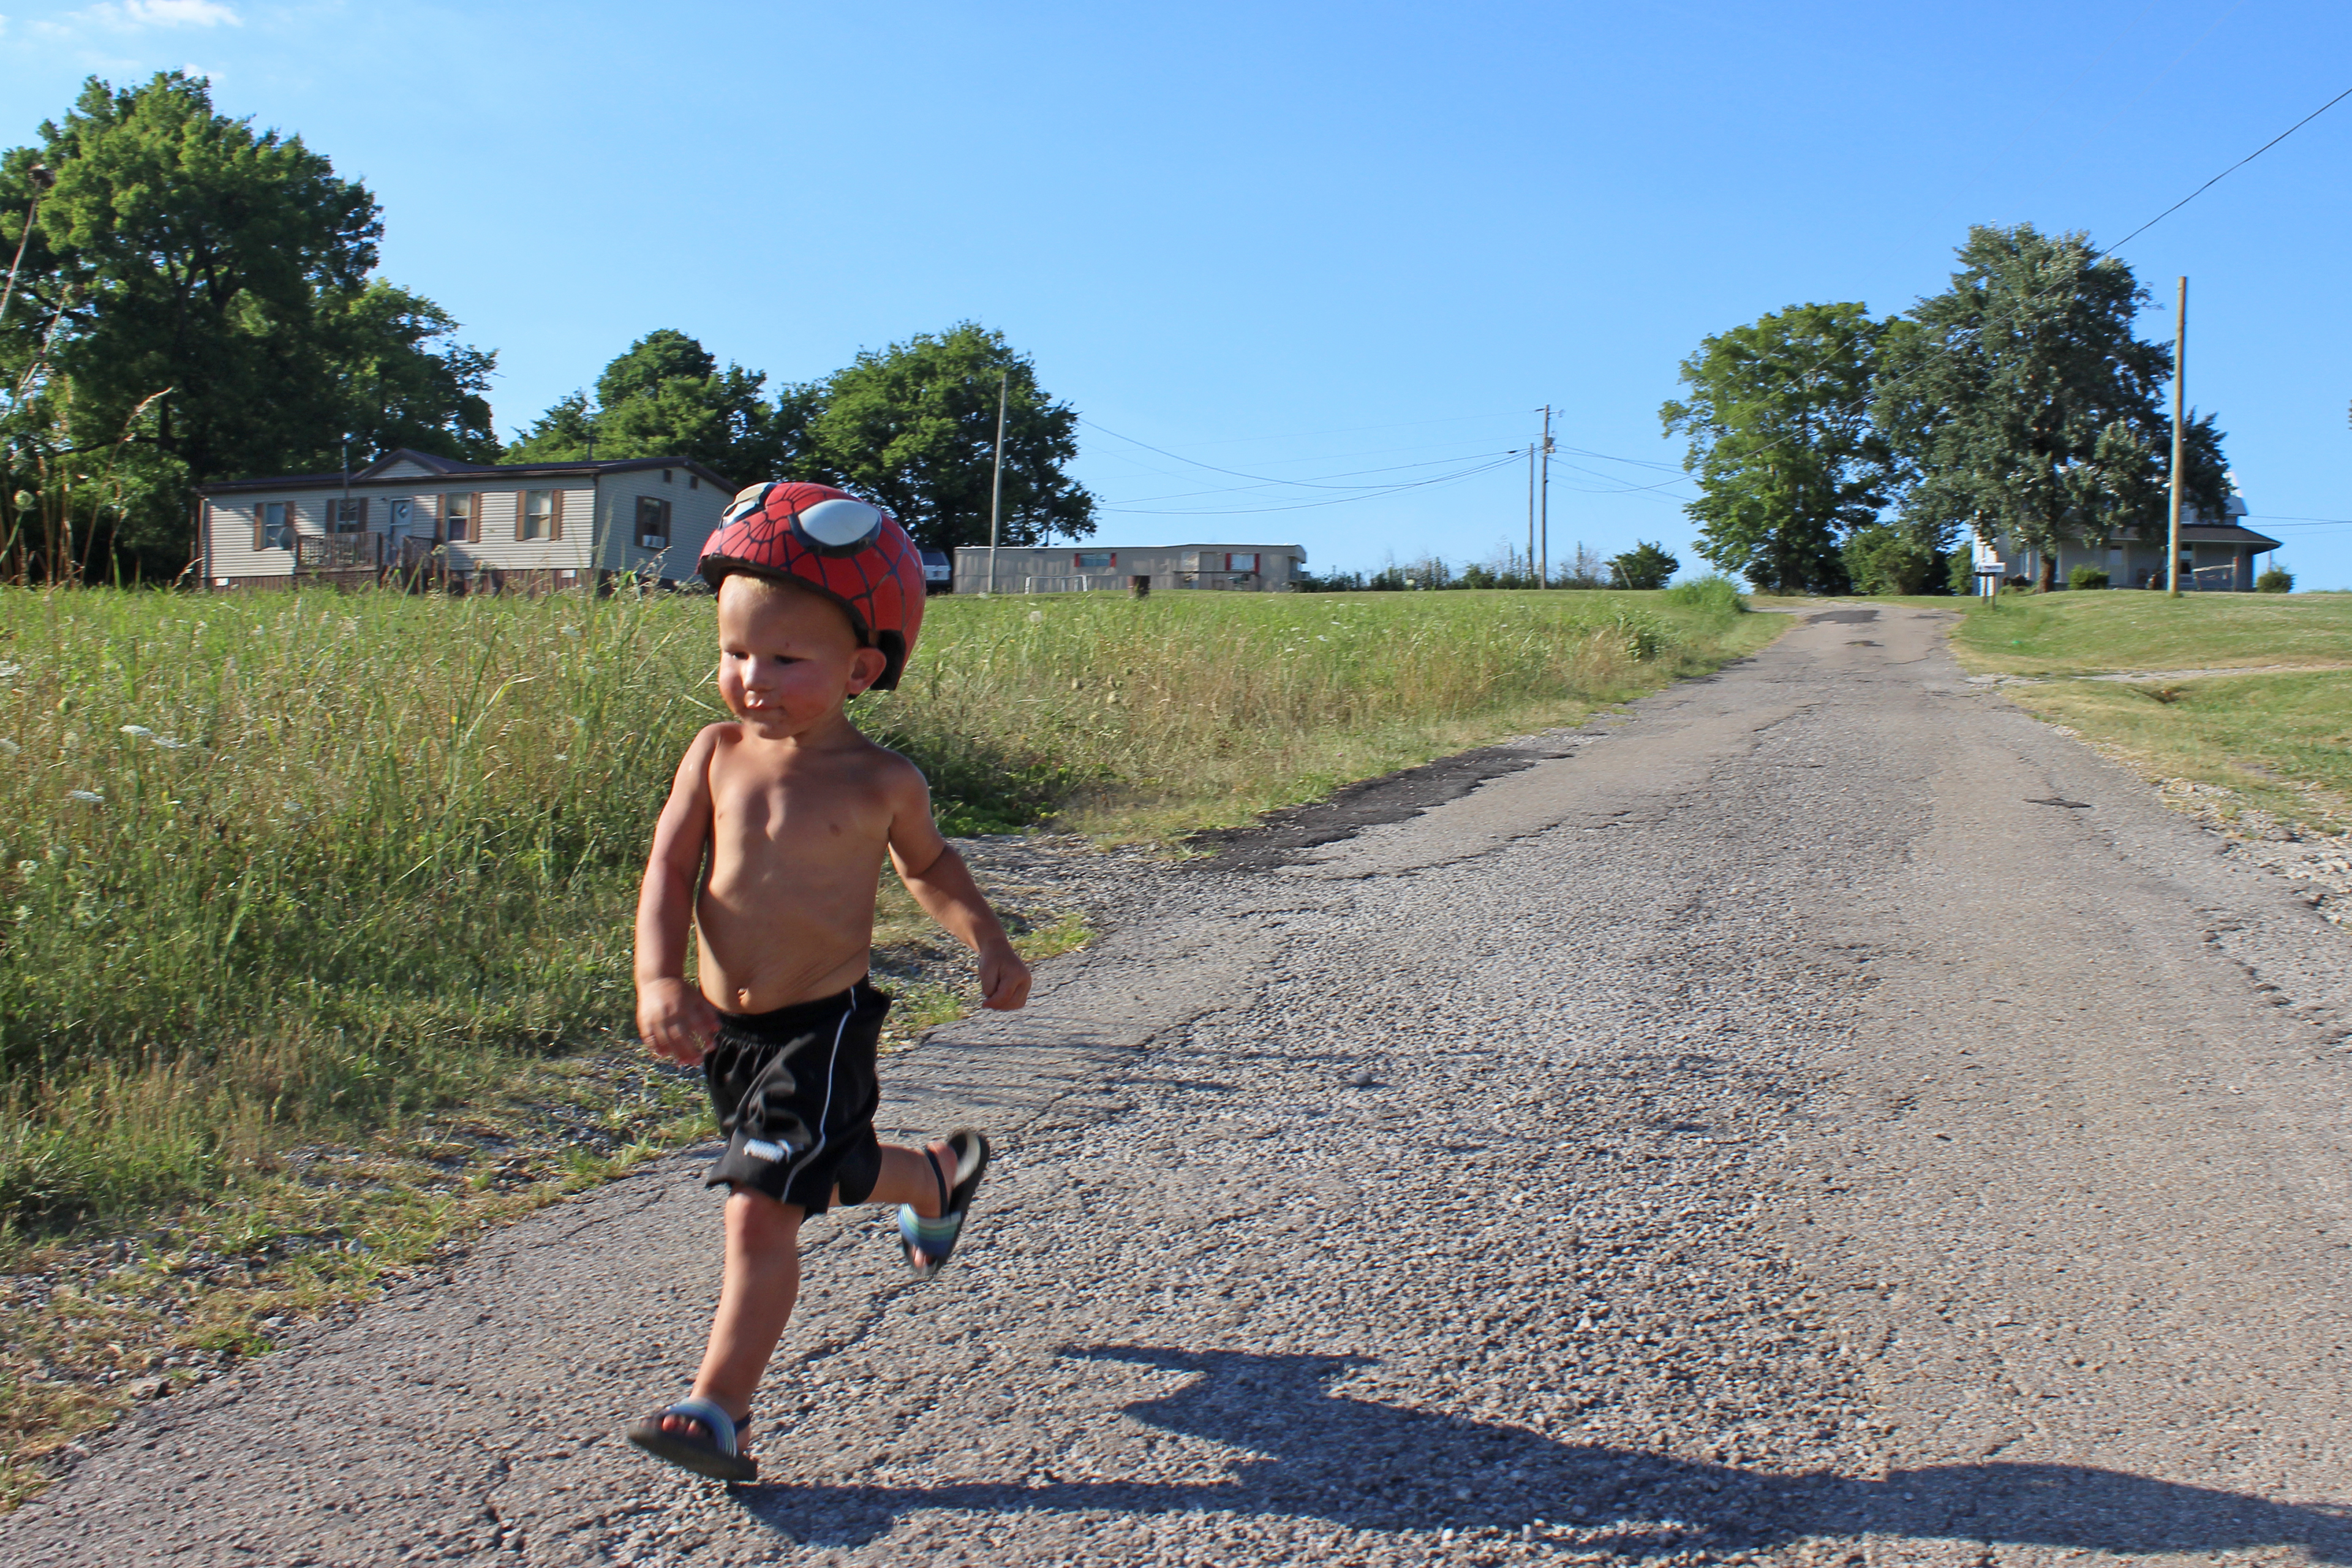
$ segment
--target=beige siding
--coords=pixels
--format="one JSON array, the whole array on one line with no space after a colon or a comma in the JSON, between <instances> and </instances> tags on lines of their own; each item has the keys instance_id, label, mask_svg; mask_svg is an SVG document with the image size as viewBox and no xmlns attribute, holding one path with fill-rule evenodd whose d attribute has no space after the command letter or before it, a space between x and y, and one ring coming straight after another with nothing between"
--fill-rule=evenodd
<instances>
[{"instance_id":1,"label":"beige siding","mask_svg":"<svg viewBox=\"0 0 2352 1568\"><path fill-rule=\"evenodd\" d=\"M588 568L593 538L595 492L593 488L501 480L478 483L480 499L476 541L455 551L458 569L470 572L487 568L499 572L583 571ZM517 519L526 489L556 489L562 492L562 539L517 540Z\"/></svg>"},{"instance_id":2,"label":"beige siding","mask_svg":"<svg viewBox=\"0 0 2352 1568\"><path fill-rule=\"evenodd\" d=\"M437 479L442 477L425 466L404 459L400 462L390 466L375 475L375 479Z\"/></svg>"},{"instance_id":3,"label":"beige siding","mask_svg":"<svg viewBox=\"0 0 2352 1568\"><path fill-rule=\"evenodd\" d=\"M296 552L292 549L255 549L256 509L266 501L287 503L297 534L316 536L325 532L329 500L341 498L339 490L331 493L317 492L215 497L207 500L207 527L212 548L210 571L215 579L263 576L292 576Z\"/></svg>"},{"instance_id":4,"label":"beige siding","mask_svg":"<svg viewBox=\"0 0 2352 1568\"><path fill-rule=\"evenodd\" d=\"M1045 547L1003 547L997 552L996 577L999 593L1125 590L1133 576L1149 576L1156 588L1269 592L1287 591L1293 586L1303 552L1298 546L1231 543L1146 547L1097 546L1085 543ZM990 552L985 546L963 546L955 551L955 593L986 592ZM1224 563L1233 553L1255 554L1259 560L1255 575L1228 574ZM1080 555L1111 554L1115 561L1108 566L1080 566Z\"/></svg>"},{"instance_id":5,"label":"beige siding","mask_svg":"<svg viewBox=\"0 0 2352 1568\"><path fill-rule=\"evenodd\" d=\"M601 563L607 569L656 574L666 580L676 581L692 576L702 548L732 497L682 468L670 469L670 481L665 484L659 468L608 474L601 480L603 521L606 543ZM648 496L671 502L671 545L667 552L646 550L636 544L635 520L638 499Z\"/></svg>"}]
</instances>

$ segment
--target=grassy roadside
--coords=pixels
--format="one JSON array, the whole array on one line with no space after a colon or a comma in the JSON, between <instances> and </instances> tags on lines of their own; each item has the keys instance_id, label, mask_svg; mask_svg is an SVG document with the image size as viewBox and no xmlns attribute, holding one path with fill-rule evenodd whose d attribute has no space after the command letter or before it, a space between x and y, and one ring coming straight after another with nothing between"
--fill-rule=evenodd
<instances>
[{"instance_id":1,"label":"grassy roadside","mask_svg":"<svg viewBox=\"0 0 2352 1568\"><path fill-rule=\"evenodd\" d=\"M704 1126L696 1082L652 1067L628 1039L627 928L642 845L678 750L711 717L707 599L448 601L386 595L221 597L0 591L0 1507L39 1488L47 1457L134 1399L211 1374L268 1341L271 1323L357 1296L463 1235L625 1169ZM860 706L860 721L924 765L950 832L1051 824L1109 838L1160 841L1318 796L1339 784L1587 713L1755 650L1788 623L1685 595L1456 594L938 600L906 689ZM909 1031L961 1010L949 963L901 889L884 877L877 967L896 973ZM1064 911L1017 909L1033 955L1067 949L1087 935Z\"/></svg>"},{"instance_id":2,"label":"grassy roadside","mask_svg":"<svg viewBox=\"0 0 2352 1568\"><path fill-rule=\"evenodd\" d=\"M1967 606L1951 639L1956 654L1971 672L2012 678L2001 689L2017 705L2078 735L2159 786L2169 803L2254 837L2342 835L2352 826L2352 595L2186 595L2175 602L2157 594L2109 592L2009 597Z\"/></svg>"}]
</instances>

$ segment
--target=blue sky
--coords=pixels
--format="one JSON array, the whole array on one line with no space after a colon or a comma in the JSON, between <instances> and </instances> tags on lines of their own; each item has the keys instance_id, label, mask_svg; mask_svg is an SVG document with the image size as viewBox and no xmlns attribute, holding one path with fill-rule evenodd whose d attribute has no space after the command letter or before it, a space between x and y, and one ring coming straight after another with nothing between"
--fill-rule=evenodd
<instances>
[{"instance_id":1,"label":"blue sky","mask_svg":"<svg viewBox=\"0 0 2352 1568\"><path fill-rule=\"evenodd\" d=\"M1318 566L1377 566L1387 554L1481 558L1526 533L1524 467L1325 505L1342 490L1260 486L1212 469L1340 485L1450 476L1525 447L1542 403L1556 406L1551 548L1660 540L1693 566L1677 445L1661 438L1655 412L1701 336L1801 300L1861 300L1883 315L1941 287L1969 223L2027 221L2112 243L2352 83L2352 9L2290 0L2158 0L1948 4L966 5L269 5L252 0L110 0L80 6L19 5L0 19L0 142L21 143L93 73L121 85L171 67L208 73L224 110L300 134L384 204L383 275L439 300L499 359L498 424L511 432L645 331L673 325L777 381L821 376L865 348L970 318L1003 330L1089 422L1077 471L1103 500L1102 542L1299 542ZM2305 587L2352 587L2352 528L2351 516L2352 300L2340 273L2352 239L2352 102L2345 103L2132 242L2122 253L2159 296L2147 329L2167 333L2172 278L2191 277L2189 399L2219 412L2243 493Z\"/></svg>"}]
</instances>

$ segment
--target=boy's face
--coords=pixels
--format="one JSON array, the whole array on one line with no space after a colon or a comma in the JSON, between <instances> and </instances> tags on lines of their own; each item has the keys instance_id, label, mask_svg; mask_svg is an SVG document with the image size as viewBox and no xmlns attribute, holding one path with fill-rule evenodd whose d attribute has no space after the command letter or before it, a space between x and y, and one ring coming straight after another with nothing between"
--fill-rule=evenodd
<instances>
[{"instance_id":1,"label":"boy's face","mask_svg":"<svg viewBox=\"0 0 2352 1568\"><path fill-rule=\"evenodd\" d=\"M734 574L723 580L718 597L719 650L718 681L722 698L740 720L777 735L799 733L840 709L846 697L866 689L882 672L887 661L880 650L861 646L846 613L832 601L810 591Z\"/></svg>"}]
</instances>

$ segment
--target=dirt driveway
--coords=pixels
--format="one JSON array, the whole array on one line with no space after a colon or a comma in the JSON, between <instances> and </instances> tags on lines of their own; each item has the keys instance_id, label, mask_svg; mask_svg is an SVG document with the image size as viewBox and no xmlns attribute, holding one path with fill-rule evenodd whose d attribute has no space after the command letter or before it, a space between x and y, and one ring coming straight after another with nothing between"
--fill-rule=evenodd
<instances>
[{"instance_id":1,"label":"dirt driveway","mask_svg":"<svg viewBox=\"0 0 2352 1568\"><path fill-rule=\"evenodd\" d=\"M898 1058L886 1121L917 1131L974 1119L1005 1145L976 1239L937 1284L908 1285L875 1215L812 1227L809 1296L761 1398L762 1484L732 1493L656 1468L616 1440L622 1421L684 1385L717 1279L716 1211L689 1158L665 1163L489 1237L466 1262L197 1394L149 1407L39 1501L0 1522L0 1560L14 1563L2352 1563L2352 1417L2346 1400L2352 939L2082 748L1966 684L1927 613L1861 609L1817 616L1757 658L1578 731L1530 739L1518 770L1353 837L1132 877L1104 942L1050 967L1030 1014L960 1025Z\"/></svg>"}]
</instances>

